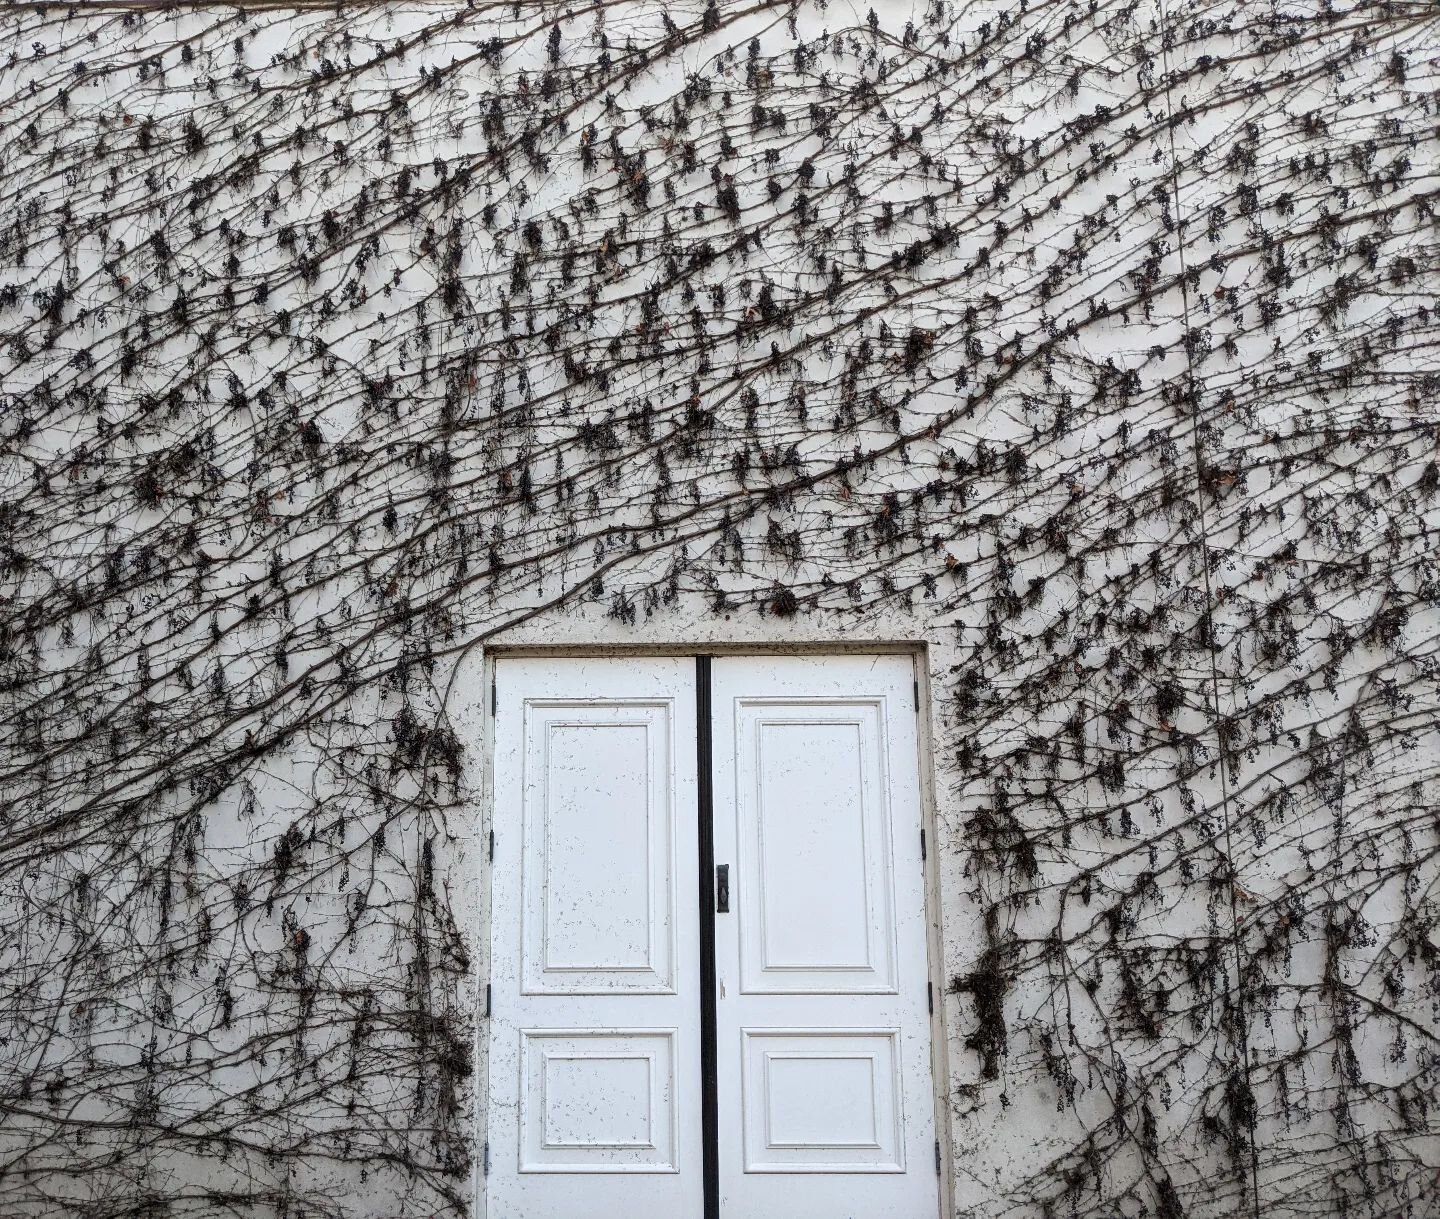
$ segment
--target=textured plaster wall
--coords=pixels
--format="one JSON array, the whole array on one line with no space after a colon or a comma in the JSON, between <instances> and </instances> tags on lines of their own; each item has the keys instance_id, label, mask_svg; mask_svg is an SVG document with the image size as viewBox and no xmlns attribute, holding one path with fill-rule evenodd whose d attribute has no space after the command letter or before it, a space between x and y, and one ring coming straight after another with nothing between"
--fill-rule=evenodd
<instances>
[{"instance_id":1,"label":"textured plaster wall","mask_svg":"<svg viewBox=\"0 0 1440 1219\"><path fill-rule=\"evenodd\" d=\"M925 643L939 863L953 1208L957 1216L1425 1216L1436 1209L1436 1008L1440 994L1437 472L1437 17L1429 4L1046 0L1012 4L363 5L351 8L11 6L0 17L0 876L0 1211L21 1215L457 1216L474 1207L482 1126L487 646Z\"/></svg>"}]
</instances>

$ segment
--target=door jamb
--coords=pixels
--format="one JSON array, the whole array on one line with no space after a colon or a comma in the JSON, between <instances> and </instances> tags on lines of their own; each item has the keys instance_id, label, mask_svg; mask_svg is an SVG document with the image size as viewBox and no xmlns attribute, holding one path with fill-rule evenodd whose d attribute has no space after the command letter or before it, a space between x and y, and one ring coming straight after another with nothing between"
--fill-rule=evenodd
<instances>
[{"instance_id":1,"label":"door jamb","mask_svg":"<svg viewBox=\"0 0 1440 1219\"><path fill-rule=\"evenodd\" d=\"M954 1219L955 1149L949 1100L950 1077L945 997L943 908L939 863L938 804L934 762L936 751L928 649L922 645L912 651L916 699L917 739L922 831L928 844L921 864L924 871L928 974L934 997L930 1019L930 1038L936 1138L939 1148L940 1201L942 1219Z\"/></svg>"}]
</instances>

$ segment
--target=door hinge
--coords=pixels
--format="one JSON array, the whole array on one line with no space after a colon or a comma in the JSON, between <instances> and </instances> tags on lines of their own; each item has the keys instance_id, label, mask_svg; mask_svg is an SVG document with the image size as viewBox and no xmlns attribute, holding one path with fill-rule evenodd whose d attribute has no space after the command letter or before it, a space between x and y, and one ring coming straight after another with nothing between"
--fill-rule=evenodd
<instances>
[{"instance_id":1,"label":"door hinge","mask_svg":"<svg viewBox=\"0 0 1440 1219\"><path fill-rule=\"evenodd\" d=\"M918 714L920 710L920 703L918 679L912 682L912 689L914 705L914 711Z\"/></svg>"},{"instance_id":2,"label":"door hinge","mask_svg":"<svg viewBox=\"0 0 1440 1219\"><path fill-rule=\"evenodd\" d=\"M935 1170L937 1177L942 1176L942 1161L940 1144L938 1138L933 1141L934 1143ZM488 1143L487 1145L487 1173L488 1171Z\"/></svg>"},{"instance_id":3,"label":"door hinge","mask_svg":"<svg viewBox=\"0 0 1440 1219\"><path fill-rule=\"evenodd\" d=\"M487 982L485 996L485 1007L484 1014L487 1019L491 1016L492 1006L492 984Z\"/></svg>"},{"instance_id":4,"label":"door hinge","mask_svg":"<svg viewBox=\"0 0 1440 1219\"><path fill-rule=\"evenodd\" d=\"M482 1170L485 1177L488 1177L490 1173L490 1144L486 1140L483 1150L483 1166Z\"/></svg>"},{"instance_id":5,"label":"door hinge","mask_svg":"<svg viewBox=\"0 0 1440 1219\"><path fill-rule=\"evenodd\" d=\"M934 1012L933 991L933 981L927 981L927 1005L929 1014L933 1016Z\"/></svg>"},{"instance_id":6,"label":"door hinge","mask_svg":"<svg viewBox=\"0 0 1440 1219\"><path fill-rule=\"evenodd\" d=\"M920 847L922 863L926 862L927 855L926 831L923 826L920 830ZM493 830L492 832L492 858L493 856Z\"/></svg>"},{"instance_id":7,"label":"door hinge","mask_svg":"<svg viewBox=\"0 0 1440 1219\"><path fill-rule=\"evenodd\" d=\"M492 676L491 691L491 714L492 718L496 717L498 713L498 694L496 681Z\"/></svg>"},{"instance_id":8,"label":"door hinge","mask_svg":"<svg viewBox=\"0 0 1440 1219\"><path fill-rule=\"evenodd\" d=\"M495 834L492 827L488 834L488 855L489 861L493 862L495 843Z\"/></svg>"}]
</instances>

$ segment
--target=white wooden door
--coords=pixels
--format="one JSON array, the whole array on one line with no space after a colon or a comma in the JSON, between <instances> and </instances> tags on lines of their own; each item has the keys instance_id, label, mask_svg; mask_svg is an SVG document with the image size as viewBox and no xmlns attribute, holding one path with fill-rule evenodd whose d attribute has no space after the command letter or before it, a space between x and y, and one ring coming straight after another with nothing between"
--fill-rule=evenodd
<instances>
[{"instance_id":1,"label":"white wooden door","mask_svg":"<svg viewBox=\"0 0 1440 1219\"><path fill-rule=\"evenodd\" d=\"M715 914L720 1213L726 1219L932 1219L940 1214L936 1163L917 738L912 662L903 656L819 658L725 657L713 660L715 863L728 871L730 913Z\"/></svg>"},{"instance_id":2,"label":"white wooden door","mask_svg":"<svg viewBox=\"0 0 1440 1219\"><path fill-rule=\"evenodd\" d=\"M729 911L699 911L702 816L697 670L693 659L502 659L496 663L491 959L485 1212L490 1219L932 1219L938 1214L916 716L908 657L726 657L711 661L709 754L714 863L724 872ZM702 1071L702 1005L714 1011L714 1141L706 1148ZM708 1153L719 1186L707 1212L703 1163ZM702 937L713 935L714 978L702 976Z\"/></svg>"},{"instance_id":3,"label":"white wooden door","mask_svg":"<svg viewBox=\"0 0 1440 1219\"><path fill-rule=\"evenodd\" d=\"M636 1216L692 1217L703 1214L701 1178L698 910L695 666L694 659L516 659L496 662L491 964L486 1212L490 1219L632 1219Z\"/></svg>"}]
</instances>

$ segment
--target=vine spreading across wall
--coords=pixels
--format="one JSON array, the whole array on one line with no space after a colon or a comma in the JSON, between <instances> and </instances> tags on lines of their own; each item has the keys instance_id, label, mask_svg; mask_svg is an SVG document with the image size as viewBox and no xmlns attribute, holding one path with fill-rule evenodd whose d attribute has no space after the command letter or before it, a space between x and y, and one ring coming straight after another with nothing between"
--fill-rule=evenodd
<instances>
[{"instance_id":1,"label":"vine spreading across wall","mask_svg":"<svg viewBox=\"0 0 1440 1219\"><path fill-rule=\"evenodd\" d=\"M1227 0L886 5L481 3L203 8L10 5L0 23L0 912L0 1210L13 1215L466 1215L472 1198L476 950L458 905L453 846L475 814L477 749L453 719L456 665L506 627L565 614L607 614L621 629L701 614L793 622L798 637L907 616L952 659L937 676L937 774L955 904L975 913L974 942L957 943L949 1005L959 1213L990 1216L1422 1216L1440 1207L1437 636L1440 618L1439 14L1430 2Z\"/></svg>"}]
</instances>

